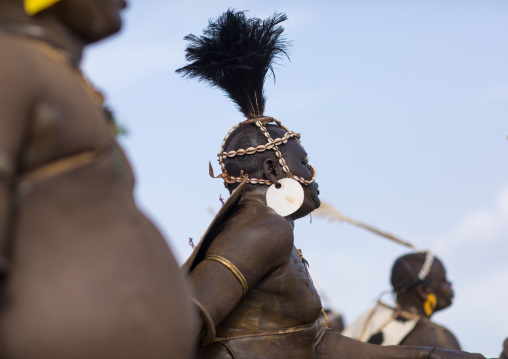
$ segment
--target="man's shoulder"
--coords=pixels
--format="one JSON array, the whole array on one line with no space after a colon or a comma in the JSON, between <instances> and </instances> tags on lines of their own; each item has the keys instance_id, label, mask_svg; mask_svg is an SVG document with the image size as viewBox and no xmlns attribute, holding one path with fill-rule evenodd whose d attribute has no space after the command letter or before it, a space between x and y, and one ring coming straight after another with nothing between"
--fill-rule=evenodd
<instances>
[{"instance_id":1,"label":"man's shoulder","mask_svg":"<svg viewBox=\"0 0 508 359\"><path fill-rule=\"evenodd\" d=\"M443 343L451 343L455 344L455 342L458 346L458 341L454 334L447 328L444 326L440 324L430 321L429 321L431 325L433 325L437 334L438 338L440 338L440 340L443 340Z\"/></svg>"},{"instance_id":2,"label":"man's shoulder","mask_svg":"<svg viewBox=\"0 0 508 359\"><path fill-rule=\"evenodd\" d=\"M17 37L0 33L0 75L2 78L4 84L11 81L15 81L15 86L32 86L35 84L37 76L36 75L38 66L34 56L34 49L26 43L28 42L20 37ZM12 83L9 83L9 86L12 90Z\"/></svg>"},{"instance_id":3,"label":"man's shoulder","mask_svg":"<svg viewBox=\"0 0 508 359\"><path fill-rule=\"evenodd\" d=\"M269 240L277 237L279 241L291 241L291 246L293 239L293 228L285 218L279 215L266 205L254 203L247 209L240 206L230 221L228 221L227 227L234 227L238 232L242 232L243 235L252 240Z\"/></svg>"},{"instance_id":4,"label":"man's shoulder","mask_svg":"<svg viewBox=\"0 0 508 359\"><path fill-rule=\"evenodd\" d=\"M421 318L412 333L406 338L411 342L409 343L403 342L404 345L413 345L436 346L445 349L460 350L460 346L454 334L449 329L426 318Z\"/></svg>"},{"instance_id":5,"label":"man's shoulder","mask_svg":"<svg viewBox=\"0 0 508 359\"><path fill-rule=\"evenodd\" d=\"M2 54L0 61L8 61L14 59L20 60L21 59L25 59L25 61L30 61L32 57L26 56L34 52L33 46L29 46L29 40L19 36L15 36L8 34L0 32L0 50Z\"/></svg>"},{"instance_id":6,"label":"man's shoulder","mask_svg":"<svg viewBox=\"0 0 508 359\"><path fill-rule=\"evenodd\" d=\"M419 322L419 325L423 328L424 328L435 331L441 333L447 333L445 332L451 333L449 329L448 329L444 326L433 321L428 318L424 317L422 317Z\"/></svg>"},{"instance_id":7,"label":"man's shoulder","mask_svg":"<svg viewBox=\"0 0 508 359\"><path fill-rule=\"evenodd\" d=\"M267 262L282 265L288 260L294 244L293 229L286 219L275 213L268 207L264 206L259 208L244 210L240 208L226 221L210 246L209 251L213 253L226 253L232 257L253 257L266 259Z\"/></svg>"}]
</instances>

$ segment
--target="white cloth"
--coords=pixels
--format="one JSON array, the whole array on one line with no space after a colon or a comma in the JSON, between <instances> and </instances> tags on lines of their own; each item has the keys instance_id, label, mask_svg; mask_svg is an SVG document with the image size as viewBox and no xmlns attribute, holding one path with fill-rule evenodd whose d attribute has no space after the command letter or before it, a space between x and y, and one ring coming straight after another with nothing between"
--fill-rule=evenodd
<instances>
[{"instance_id":1,"label":"white cloth","mask_svg":"<svg viewBox=\"0 0 508 359\"><path fill-rule=\"evenodd\" d=\"M361 315L349 326L340 334L364 342L368 342L371 337L378 333L382 332L382 340L381 345L398 345L414 328L419 321L419 317L410 313L409 312L409 319L400 320L396 320L396 310L380 302L379 301L377 306L368 310ZM402 315L407 319L408 315Z\"/></svg>"}]
</instances>

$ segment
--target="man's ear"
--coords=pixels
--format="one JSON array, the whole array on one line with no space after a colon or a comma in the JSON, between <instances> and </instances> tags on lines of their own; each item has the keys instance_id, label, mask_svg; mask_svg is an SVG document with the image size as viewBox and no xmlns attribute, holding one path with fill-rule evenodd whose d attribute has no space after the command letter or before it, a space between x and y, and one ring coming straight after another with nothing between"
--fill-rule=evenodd
<instances>
[{"instance_id":1,"label":"man's ear","mask_svg":"<svg viewBox=\"0 0 508 359\"><path fill-rule=\"evenodd\" d=\"M278 167L278 163L271 159L266 159L263 164L263 171L264 177L276 185L276 187L280 186L278 179L280 178L281 171L279 165Z\"/></svg>"},{"instance_id":2,"label":"man's ear","mask_svg":"<svg viewBox=\"0 0 508 359\"><path fill-rule=\"evenodd\" d=\"M424 283L423 282L416 285L415 290L419 298L424 301L426 300L428 295L430 292L428 286Z\"/></svg>"}]
</instances>

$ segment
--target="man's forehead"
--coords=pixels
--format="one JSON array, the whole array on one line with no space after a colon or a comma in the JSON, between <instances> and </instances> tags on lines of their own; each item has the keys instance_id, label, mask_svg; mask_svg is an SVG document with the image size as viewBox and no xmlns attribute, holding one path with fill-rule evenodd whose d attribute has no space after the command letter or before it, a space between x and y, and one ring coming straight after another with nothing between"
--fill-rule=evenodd
<instances>
[{"instance_id":1,"label":"man's forehead","mask_svg":"<svg viewBox=\"0 0 508 359\"><path fill-rule=\"evenodd\" d=\"M283 146L288 146L288 150L295 156L304 159L308 159L308 154L297 139L291 139Z\"/></svg>"},{"instance_id":2,"label":"man's forehead","mask_svg":"<svg viewBox=\"0 0 508 359\"><path fill-rule=\"evenodd\" d=\"M440 276L446 273L443 263L438 259L436 258L432 267L432 269L430 274L432 277L437 276L435 277Z\"/></svg>"},{"instance_id":3,"label":"man's forehead","mask_svg":"<svg viewBox=\"0 0 508 359\"><path fill-rule=\"evenodd\" d=\"M287 143L282 146L287 146L290 148L287 148L297 156L303 158L308 159L308 155L304 148L302 146L299 140L298 140L294 138L290 138ZM282 138L285 135L287 131L285 129L273 124L270 124L265 127L271 131L272 131L278 135L276 137ZM272 137L275 139L274 135Z\"/></svg>"},{"instance_id":4,"label":"man's forehead","mask_svg":"<svg viewBox=\"0 0 508 359\"><path fill-rule=\"evenodd\" d=\"M445 271L445 269L444 264L440 260L436 258L435 261L436 267L440 270Z\"/></svg>"}]
</instances>

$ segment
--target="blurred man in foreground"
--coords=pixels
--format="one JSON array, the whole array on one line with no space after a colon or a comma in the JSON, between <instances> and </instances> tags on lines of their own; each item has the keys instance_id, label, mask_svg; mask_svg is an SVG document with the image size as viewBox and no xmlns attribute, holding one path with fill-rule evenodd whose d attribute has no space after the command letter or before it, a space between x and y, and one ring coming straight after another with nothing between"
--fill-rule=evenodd
<instances>
[{"instance_id":1,"label":"blurred man in foreground","mask_svg":"<svg viewBox=\"0 0 508 359\"><path fill-rule=\"evenodd\" d=\"M193 300L200 315L199 358L216 359L249 358L280 359L340 358L407 359L482 358L467 353L424 347L381 347L352 340L318 325L317 320L321 311L321 301L307 269L307 262L296 245L293 233L295 221L309 214L320 205L316 174L300 141L300 134L291 131L275 118L264 115L265 101L263 86L266 75L273 69L272 61L286 54L287 44L282 36L283 29L279 24L287 19L285 14L275 14L267 19L247 18L246 13L229 10L210 22L201 37L188 34L187 59L191 62L177 71L191 78L196 78L225 91L246 118L226 133L218 155L224 181L231 195L222 208L183 267L187 273L193 289Z\"/></svg>"},{"instance_id":2,"label":"blurred man in foreground","mask_svg":"<svg viewBox=\"0 0 508 359\"><path fill-rule=\"evenodd\" d=\"M161 234L136 206L132 195L134 180L129 163L111 133L102 106L103 98L84 78L79 68L83 50L88 45L118 32L121 26L120 13L127 3L121 0L0 0L0 235L2 266L2 303L0 309L0 357L8 359L91 359L133 358L145 359L189 358L192 337L190 308L183 279L180 275L176 262Z\"/></svg>"}]
</instances>

